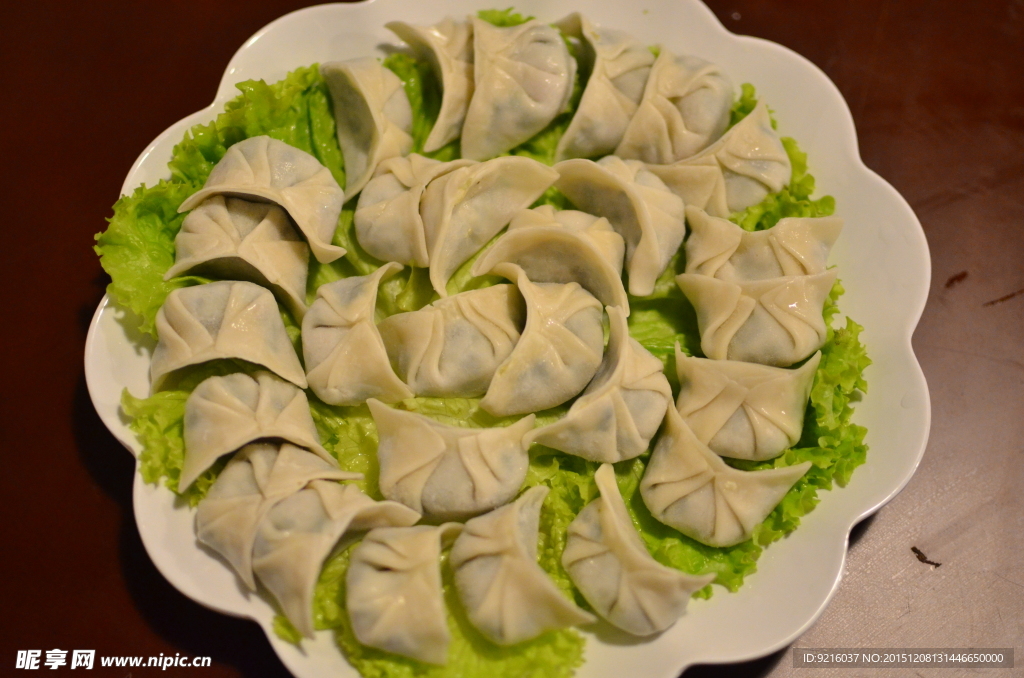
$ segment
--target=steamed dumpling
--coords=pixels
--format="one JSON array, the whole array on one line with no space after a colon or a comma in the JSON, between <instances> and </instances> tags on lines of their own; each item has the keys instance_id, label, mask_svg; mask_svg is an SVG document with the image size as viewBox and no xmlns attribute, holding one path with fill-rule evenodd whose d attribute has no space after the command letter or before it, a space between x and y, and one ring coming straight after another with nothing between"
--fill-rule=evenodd
<instances>
[{"instance_id":1,"label":"steamed dumpling","mask_svg":"<svg viewBox=\"0 0 1024 678\"><path fill-rule=\"evenodd\" d=\"M442 100L437 119L423 146L424 153L436 151L461 135L463 123L473 93L474 81L474 58L472 24L468 21L457 21L449 16L440 22L428 27L416 26L400 21L389 22L385 26L409 45L420 59L428 62L442 91Z\"/></svg>"},{"instance_id":2,"label":"steamed dumpling","mask_svg":"<svg viewBox=\"0 0 1024 678\"><path fill-rule=\"evenodd\" d=\"M769 194L778 192L791 181L792 165L777 132L773 129L766 104L761 100L750 113L722 136L719 140L697 155L669 165L649 165L648 170L654 173L675 193L692 205L703 209L713 216L725 217L759 203Z\"/></svg>"},{"instance_id":3,"label":"steamed dumpling","mask_svg":"<svg viewBox=\"0 0 1024 678\"><path fill-rule=\"evenodd\" d=\"M715 578L714 574L694 576L660 564L650 555L635 529L617 485L613 467L606 463L597 470L595 478L601 496L587 505L569 525L562 563L573 582L593 609L618 628L637 636L648 636L663 631L673 625L684 612L691 595L708 584Z\"/></svg>"},{"instance_id":4,"label":"steamed dumpling","mask_svg":"<svg viewBox=\"0 0 1024 678\"><path fill-rule=\"evenodd\" d=\"M423 193L421 208L430 265L430 281L441 298L447 296L447 282L459 267L475 254L517 214L535 201L559 176L553 169L529 158L508 156L466 166L438 177L429 183Z\"/></svg>"},{"instance_id":5,"label":"steamed dumpling","mask_svg":"<svg viewBox=\"0 0 1024 678\"><path fill-rule=\"evenodd\" d=\"M165 376L179 368L218 359L237 358L261 365L302 388L308 385L297 355L285 329L277 303L270 291L250 282L222 281L178 289L170 293L157 314L156 327L159 339L151 360L150 374L154 392L158 390Z\"/></svg>"},{"instance_id":6,"label":"steamed dumpling","mask_svg":"<svg viewBox=\"0 0 1024 678\"><path fill-rule=\"evenodd\" d=\"M469 521L451 549L450 562L454 570L456 590L471 622L482 634L499 645L511 645L534 638L547 631L593 622L596 618L579 608L560 591L537 562L537 542L541 507L549 489L544 486L536 486L526 491L516 502Z\"/></svg>"},{"instance_id":7,"label":"steamed dumpling","mask_svg":"<svg viewBox=\"0 0 1024 678\"><path fill-rule=\"evenodd\" d=\"M578 39L580 47L581 72L590 72L578 107L556 150L556 161L574 158L590 158L612 154L622 139L630 120L634 115L641 100L655 57L647 47L623 31L612 28L597 27L579 13L575 12L556 23L564 33Z\"/></svg>"},{"instance_id":8,"label":"steamed dumpling","mask_svg":"<svg viewBox=\"0 0 1024 678\"><path fill-rule=\"evenodd\" d=\"M734 282L758 280L787 276L817 274L826 270L828 255L842 228L843 220L837 217L805 218L785 218L769 229L750 232L725 219L710 216L700 209L687 207L686 212L691 234L686 243L686 273L696 273Z\"/></svg>"},{"instance_id":9,"label":"steamed dumpling","mask_svg":"<svg viewBox=\"0 0 1024 678\"><path fill-rule=\"evenodd\" d=\"M676 344L676 367L681 389L677 401L678 411L699 440L720 456L753 460L773 459L800 440L807 403L821 355L820 350L798 369L785 369L738 361L701 359L684 355Z\"/></svg>"},{"instance_id":10,"label":"steamed dumpling","mask_svg":"<svg viewBox=\"0 0 1024 678\"><path fill-rule=\"evenodd\" d=\"M424 189L431 180L473 162L465 160L441 162L414 153L406 157L395 157L384 161L378 166L373 179L368 182L360 194L354 217L355 233L360 245L371 255L383 261L392 261L423 268L430 264L423 221L420 212L420 204Z\"/></svg>"},{"instance_id":11,"label":"steamed dumpling","mask_svg":"<svg viewBox=\"0 0 1024 678\"><path fill-rule=\"evenodd\" d=\"M309 247L299 236L284 210L270 203L258 203L222 196L212 196L187 215L175 239L175 263L163 277L166 281L193 269L211 273L218 278L247 280L269 288L300 320L306 309L305 299L308 270Z\"/></svg>"},{"instance_id":12,"label":"steamed dumpling","mask_svg":"<svg viewBox=\"0 0 1024 678\"><path fill-rule=\"evenodd\" d=\"M555 185L580 209L587 213L607 218L615 230L624 238L626 247L626 266L629 276L629 292L638 297L652 294L656 281L680 246L685 235L684 206L680 198L668 190L662 181L645 169L643 163L635 160L623 160L615 156L608 156L597 162L581 159L567 160L554 166L560 177Z\"/></svg>"},{"instance_id":13,"label":"steamed dumpling","mask_svg":"<svg viewBox=\"0 0 1024 678\"><path fill-rule=\"evenodd\" d=\"M551 205L542 205L533 209L521 211L511 222L507 233L500 238L474 263L472 271L474 276L484 275L501 263L512 263L523 269L531 281L561 283L576 282L606 305L620 306L628 312L628 299L621 277L625 245L623 238L613 230L607 219L572 210L556 211Z\"/></svg>"},{"instance_id":14,"label":"steamed dumpling","mask_svg":"<svg viewBox=\"0 0 1024 678\"><path fill-rule=\"evenodd\" d=\"M701 348L707 358L736 360L785 367L807 358L825 343L827 328L823 315L823 308L837 276L835 268L815 275L782 277L763 280L734 283L696 274L682 274L676 277L677 283L696 311L701 338Z\"/></svg>"},{"instance_id":15,"label":"steamed dumpling","mask_svg":"<svg viewBox=\"0 0 1024 678\"><path fill-rule=\"evenodd\" d=\"M516 26L497 27L474 16L473 25L475 62L474 69L475 89L463 124L461 147L462 157L477 160L487 160L508 151L531 138L546 127L567 105L572 94L576 69L576 64L557 29L534 20Z\"/></svg>"},{"instance_id":16,"label":"steamed dumpling","mask_svg":"<svg viewBox=\"0 0 1024 678\"><path fill-rule=\"evenodd\" d=\"M320 72L331 94L339 144L343 155L346 178L344 200L349 200L361 190L373 175L375 169L380 162L389 158L408 154L412 147L412 110L402 82L395 74L371 56L351 60L325 63L320 66Z\"/></svg>"},{"instance_id":17,"label":"steamed dumpling","mask_svg":"<svg viewBox=\"0 0 1024 678\"><path fill-rule=\"evenodd\" d=\"M505 416L540 411L561 404L579 393L593 377L601 362L603 347L602 308L600 302L576 283L532 283L521 268L512 264L499 264L493 272L515 281L526 302L527 320L521 337L510 355L498 368L480 405L486 411L496 416Z\"/></svg>"},{"instance_id":18,"label":"steamed dumpling","mask_svg":"<svg viewBox=\"0 0 1024 678\"><path fill-rule=\"evenodd\" d=\"M432 518L445 519L464 519L508 502L517 493L525 478L529 461L523 438L532 427L536 416L532 414L507 427L486 429L449 426L417 413L398 410L371 399L368 403L378 431L379 443L377 454L380 468L379 486L383 496L402 503Z\"/></svg>"},{"instance_id":19,"label":"steamed dumpling","mask_svg":"<svg viewBox=\"0 0 1024 678\"><path fill-rule=\"evenodd\" d=\"M674 54L663 47L652 68L639 106L614 154L620 157L641 160L649 163L668 164L693 156L721 136L729 123L733 96L732 84L719 67L695 56Z\"/></svg>"},{"instance_id":20,"label":"steamed dumpling","mask_svg":"<svg viewBox=\"0 0 1024 678\"><path fill-rule=\"evenodd\" d=\"M258 136L246 139L232 145L211 172L203 188L185 200L179 208L179 212L191 210L213 195L224 195L265 200L278 204L288 213L308 241L314 255L320 263L332 262L345 254L345 249L331 244L338 222L344 200L344 193L329 170L312 155L269 136Z\"/></svg>"},{"instance_id":21,"label":"steamed dumpling","mask_svg":"<svg viewBox=\"0 0 1024 678\"><path fill-rule=\"evenodd\" d=\"M357 405L372 397L391 402L413 397L412 393L393 371L383 342L374 321L379 284L402 268L398 263L387 263L369 275L350 277L319 286L316 299L303 320L302 327L303 352L310 387L322 401L334 405Z\"/></svg>"},{"instance_id":22,"label":"steamed dumpling","mask_svg":"<svg viewBox=\"0 0 1024 678\"><path fill-rule=\"evenodd\" d=\"M749 539L755 527L760 524L811 466L810 462L758 471L740 471L729 466L705 445L699 441L676 410L670 406L666 420L666 428L659 439L640 484L642 499L654 517L663 523L704 544L715 547L727 547Z\"/></svg>"},{"instance_id":23,"label":"steamed dumpling","mask_svg":"<svg viewBox=\"0 0 1024 678\"><path fill-rule=\"evenodd\" d=\"M396 372L415 394L442 397L476 397L485 393L498 366L508 357L519 338L526 317L522 299L514 286L505 284L465 292L437 301L421 310L391 315L377 326Z\"/></svg>"},{"instance_id":24,"label":"steamed dumpling","mask_svg":"<svg viewBox=\"0 0 1024 678\"><path fill-rule=\"evenodd\" d=\"M244 446L228 463L197 507L196 520L197 539L224 557L251 591L256 588L252 570L252 551L258 525L264 516L276 503L297 492L314 480L354 480L362 478L361 474L342 471L311 452L287 443L258 442Z\"/></svg>"},{"instance_id":25,"label":"steamed dumpling","mask_svg":"<svg viewBox=\"0 0 1024 678\"><path fill-rule=\"evenodd\" d=\"M594 378L562 419L532 432L528 437L529 442L537 443L590 460L613 463L638 456L646 451L672 400L670 384L662 371L662 363L629 335L625 314L617 307L607 307L610 323L610 338L603 362Z\"/></svg>"},{"instance_id":26,"label":"steamed dumpling","mask_svg":"<svg viewBox=\"0 0 1024 678\"><path fill-rule=\"evenodd\" d=\"M220 457L236 450L248 443L261 438L280 438L311 450L325 461L336 466L336 461L322 446L311 415L307 398L302 390L268 372L259 372L254 377L241 373L210 377L199 384L185 401L183 429L185 454L179 482L179 490L184 490Z\"/></svg>"},{"instance_id":27,"label":"steamed dumpling","mask_svg":"<svg viewBox=\"0 0 1024 678\"><path fill-rule=\"evenodd\" d=\"M371 530L353 550L346 578L346 606L354 635L361 644L435 665L446 664L450 640L440 567L441 550L461 532L462 524L446 523L440 526L382 527Z\"/></svg>"},{"instance_id":28,"label":"steamed dumpling","mask_svg":"<svg viewBox=\"0 0 1024 678\"><path fill-rule=\"evenodd\" d=\"M418 522L420 515L407 507L392 501L374 501L354 486L314 479L308 487L282 500L269 510L258 526L253 549L253 570L260 581L277 601L283 613L304 636L312 638L314 634L313 615L313 594L324 562L340 539L347 531L359 531L388 526L407 526Z\"/></svg>"}]
</instances>

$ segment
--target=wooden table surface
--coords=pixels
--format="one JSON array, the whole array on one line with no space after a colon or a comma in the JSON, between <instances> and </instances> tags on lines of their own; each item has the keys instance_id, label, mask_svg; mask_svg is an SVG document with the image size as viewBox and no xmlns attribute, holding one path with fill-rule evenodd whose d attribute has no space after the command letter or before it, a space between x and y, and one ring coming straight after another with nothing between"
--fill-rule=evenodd
<instances>
[{"instance_id":1,"label":"wooden table surface","mask_svg":"<svg viewBox=\"0 0 1024 678\"><path fill-rule=\"evenodd\" d=\"M258 28L302 4L281 0L74 3L45 1L6 6L0 22L0 160L4 213L3 274L7 284L0 417L3 458L0 675L14 675L16 649L91 648L102 654L212 656L212 668L178 672L206 677L287 675L256 625L206 610L174 590L153 567L139 539L131 507L132 460L100 423L86 391L82 362L86 328L107 281L91 248L135 156L167 125L209 103L230 55ZM710 6L729 30L774 40L808 57L834 80L852 108L864 161L905 195L925 227L933 258L932 292L913 342L932 390L933 428L923 464L901 495L854 531L845 579L827 611L796 645L814 647L1016 647L1018 667L1024 664L1024 296L1024 246L1024 2L713 0ZM685 677L813 675L794 670L790 653L784 651L744 665L690 668ZM956 676L965 671L926 669L916 675ZM935 568L916 559L912 545L942 566ZM836 669L835 676L884 674Z\"/></svg>"}]
</instances>

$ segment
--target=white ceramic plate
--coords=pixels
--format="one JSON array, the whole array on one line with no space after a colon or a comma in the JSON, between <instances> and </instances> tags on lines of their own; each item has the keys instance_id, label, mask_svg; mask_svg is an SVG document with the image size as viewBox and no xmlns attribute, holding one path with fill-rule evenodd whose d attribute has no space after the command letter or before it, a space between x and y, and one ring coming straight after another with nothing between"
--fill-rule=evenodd
<instances>
[{"instance_id":1,"label":"white ceramic plate","mask_svg":"<svg viewBox=\"0 0 1024 678\"><path fill-rule=\"evenodd\" d=\"M691 664L736 662L766 655L794 641L817 619L839 585L851 527L890 500L909 481L924 451L930 425L930 402L925 380L911 348L911 336L924 307L930 280L930 260L923 230L907 203L891 186L861 163L851 114L836 87L817 67L792 51L771 42L730 34L698 0L646 0L639 2L604 0L585 3L588 16L599 24L621 28L646 41L718 62L736 83L750 82L775 111L781 134L795 136L807 154L820 191L834 196L846 226L832 256L846 287L841 309L866 327L862 337L874 362L866 375L871 389L857 409L856 422L868 427L869 457L847 488L821 493L821 502L792 536L768 548L758 564L758 570L736 595L717 587L713 599L692 601L688 614L653 641L625 643L603 634L589 635L581 678L643 674L651 678L674 677ZM172 147L191 125L210 121L236 93L234 83L253 78L274 82L298 66L377 53L381 45L397 43L383 25L394 18L429 25L447 13L456 16L507 4L486 0L448 0L442 4L410 0L378 0L357 4L316 6L284 16L254 35L229 62L213 104L167 128L140 156L126 178L122 193L167 177ZM185 595L218 611L257 620L288 669L301 678L356 676L325 631L299 649L278 639L271 629L273 610L267 602L242 590L231 570L194 540L193 512L178 504L167 488L147 485L135 474L134 502L137 524L148 553L162 574ZM85 362L89 391L102 421L134 455L140 448L118 410L123 387L140 396L149 392L148 367L153 341L138 335L124 311L105 298L96 311L87 339ZM516 8L550 22L583 6L579 0L517 0Z\"/></svg>"}]
</instances>

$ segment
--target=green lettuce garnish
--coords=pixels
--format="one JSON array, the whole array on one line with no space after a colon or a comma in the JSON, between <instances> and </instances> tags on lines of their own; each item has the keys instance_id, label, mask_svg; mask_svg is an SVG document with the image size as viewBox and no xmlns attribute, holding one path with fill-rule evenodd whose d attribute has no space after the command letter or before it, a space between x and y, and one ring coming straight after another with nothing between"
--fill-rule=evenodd
<instances>
[{"instance_id":1,"label":"green lettuce garnish","mask_svg":"<svg viewBox=\"0 0 1024 678\"><path fill-rule=\"evenodd\" d=\"M490 10L481 10L476 14L479 18L498 27L510 27L520 25L535 18L532 16L524 16L516 11L511 7L501 10L494 9Z\"/></svg>"}]
</instances>

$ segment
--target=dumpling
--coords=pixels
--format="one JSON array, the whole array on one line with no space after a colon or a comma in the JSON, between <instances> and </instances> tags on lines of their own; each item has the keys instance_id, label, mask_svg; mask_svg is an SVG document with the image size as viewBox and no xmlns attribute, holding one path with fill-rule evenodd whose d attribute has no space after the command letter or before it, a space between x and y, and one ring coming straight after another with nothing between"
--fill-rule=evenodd
<instances>
[{"instance_id":1,"label":"dumpling","mask_svg":"<svg viewBox=\"0 0 1024 678\"><path fill-rule=\"evenodd\" d=\"M770 193L778 192L790 182L792 171L791 161L777 133L773 128L766 104L761 99L752 112L725 133L719 140L697 155L670 165L649 165L647 169L662 179L669 189L684 198L695 190L691 183L695 176L693 167L718 169L721 178L716 177L711 193L704 204L697 200L686 203L704 209L714 216L725 217L759 203ZM701 169L696 172L706 180L706 169Z\"/></svg>"},{"instance_id":2,"label":"dumpling","mask_svg":"<svg viewBox=\"0 0 1024 678\"><path fill-rule=\"evenodd\" d=\"M257 526L267 511L278 502L300 490L313 480L354 480L362 478L361 474L342 471L311 452L287 443L258 442L244 446L228 463L197 507L196 528L198 540L220 554L233 568L251 591L256 588L252 570L252 554Z\"/></svg>"},{"instance_id":3,"label":"dumpling","mask_svg":"<svg viewBox=\"0 0 1024 678\"><path fill-rule=\"evenodd\" d=\"M764 280L734 283L696 274L682 274L676 277L677 283L696 311L701 338L701 348L706 357L717 360L728 359L785 367L807 358L825 343L827 328L823 316L823 308L837 276L835 268L822 273L805 276L789 276Z\"/></svg>"},{"instance_id":4,"label":"dumpling","mask_svg":"<svg viewBox=\"0 0 1024 678\"><path fill-rule=\"evenodd\" d=\"M508 357L519 338L525 319L525 310L522 298L513 285L503 284L465 292L437 301L421 310L391 315L377 326L396 372L416 395L443 397L477 397L485 393L498 366Z\"/></svg>"},{"instance_id":5,"label":"dumpling","mask_svg":"<svg viewBox=\"0 0 1024 678\"><path fill-rule=\"evenodd\" d=\"M560 177L555 184L576 207L588 213L607 218L615 230L624 238L626 247L626 266L629 276L629 292L638 297L652 294L656 281L680 246L685 234L684 209L683 201L669 190L662 181L645 169L643 163L635 160L623 160L615 156L608 156L597 162L581 159L567 160L554 166Z\"/></svg>"},{"instance_id":6,"label":"dumpling","mask_svg":"<svg viewBox=\"0 0 1024 678\"><path fill-rule=\"evenodd\" d=\"M307 382L297 355L284 327L279 308L271 292L251 282L223 281L177 289L170 293L157 314L156 325L159 341L152 355L150 374L153 391L158 390L165 376L179 368L216 359L237 358L261 365L302 388L307 387Z\"/></svg>"},{"instance_id":7,"label":"dumpling","mask_svg":"<svg viewBox=\"0 0 1024 678\"><path fill-rule=\"evenodd\" d=\"M618 157L642 160L649 163L668 164L693 156L721 136L728 126L733 99L733 86L719 67L695 56L674 54L663 47L652 68L641 100L615 152Z\"/></svg>"},{"instance_id":8,"label":"dumpling","mask_svg":"<svg viewBox=\"0 0 1024 678\"><path fill-rule=\"evenodd\" d=\"M837 217L806 218L783 218L772 229L750 232L725 219L710 216L700 209L687 207L686 212L691 234L686 243L686 273L696 273L734 282L760 280L785 276L818 274L826 270L828 255L839 235L843 225L842 219Z\"/></svg>"},{"instance_id":9,"label":"dumpling","mask_svg":"<svg viewBox=\"0 0 1024 678\"><path fill-rule=\"evenodd\" d=\"M705 445L699 441L674 408L668 408L665 430L659 439L640 484L640 491L645 504L657 520L704 544L715 547L731 546L749 539L755 527L767 517L788 491L812 467L810 462L758 471L740 471L729 466Z\"/></svg>"},{"instance_id":10,"label":"dumpling","mask_svg":"<svg viewBox=\"0 0 1024 678\"><path fill-rule=\"evenodd\" d=\"M647 169L661 179L670 190L682 199L687 209L692 207L706 211L710 216L726 218L731 214L726 198L726 188L722 169L715 157L702 155L697 158L668 165L648 165Z\"/></svg>"},{"instance_id":11,"label":"dumpling","mask_svg":"<svg viewBox=\"0 0 1024 678\"><path fill-rule=\"evenodd\" d=\"M288 213L308 241L314 255L319 262L326 263L336 260L345 254L345 249L331 244L338 222L344 200L344 193L329 170L312 155L281 141L264 135L246 139L231 146L213 169L202 189L185 200L179 208L179 212L191 210L213 195L228 195L236 197L262 199L278 204Z\"/></svg>"},{"instance_id":12,"label":"dumpling","mask_svg":"<svg viewBox=\"0 0 1024 678\"><path fill-rule=\"evenodd\" d=\"M375 58L364 57L345 61L323 63L320 67L321 74L331 94L339 144L343 155L346 178L344 200L348 201L362 189L372 176L377 165L388 158L407 155L412 150L412 111L402 81Z\"/></svg>"},{"instance_id":13,"label":"dumpling","mask_svg":"<svg viewBox=\"0 0 1024 678\"><path fill-rule=\"evenodd\" d=\"M472 274L478 276L486 274L499 264L506 262L515 264L522 268L532 282L578 283L605 305L621 306L628 313L628 299L621 277L625 245L623 238L613 230L607 219L572 210L556 211L551 205L543 205L533 209L522 211L512 219L507 233L495 242L473 265Z\"/></svg>"},{"instance_id":14,"label":"dumpling","mask_svg":"<svg viewBox=\"0 0 1024 678\"><path fill-rule=\"evenodd\" d=\"M379 486L383 496L401 503L432 518L445 520L466 518L504 504L514 497L525 479L529 460L523 438L533 427L535 418L532 414L507 427L480 429L444 425L418 413L397 410L372 399L367 402L378 430L379 442L377 454L380 468Z\"/></svg>"},{"instance_id":15,"label":"dumpling","mask_svg":"<svg viewBox=\"0 0 1024 678\"><path fill-rule=\"evenodd\" d=\"M577 63L570 55L561 35L557 29L534 20L516 26L497 27L474 16L473 21L474 47L474 90L462 130L461 157L477 160L487 160L508 151L531 138L546 127L557 115L565 110L572 94Z\"/></svg>"},{"instance_id":16,"label":"dumpling","mask_svg":"<svg viewBox=\"0 0 1024 678\"><path fill-rule=\"evenodd\" d=\"M305 302L309 255L309 247L298 235L284 210L274 204L253 202L222 196L212 196L187 215L175 239L176 261L163 278L167 280L193 269L212 273L215 277L250 281L269 288L301 321L306 309Z\"/></svg>"},{"instance_id":17,"label":"dumpling","mask_svg":"<svg viewBox=\"0 0 1024 678\"><path fill-rule=\"evenodd\" d=\"M314 634L313 615L313 594L324 562L344 533L389 526L408 526L416 523L421 515L407 507L392 501L374 501L354 486L313 479L309 487L287 497L271 508L259 523L253 549L253 570L260 581L277 601L283 613L304 636L312 638Z\"/></svg>"},{"instance_id":18,"label":"dumpling","mask_svg":"<svg viewBox=\"0 0 1024 678\"><path fill-rule=\"evenodd\" d=\"M383 261L394 261L404 264L425 268L430 264L423 221L420 212L420 203L424 190L429 182L438 176L473 163L467 160L458 160L444 163L414 153L406 157L395 157L384 161L378 166L373 179L368 182L360 194L354 217L355 232L360 245L371 255Z\"/></svg>"},{"instance_id":19,"label":"dumpling","mask_svg":"<svg viewBox=\"0 0 1024 678\"><path fill-rule=\"evenodd\" d=\"M655 57L647 47L623 31L595 26L578 12L574 12L556 23L562 32L577 39L580 46L580 71L589 73L579 105L556 150L556 161L574 158L590 158L612 154L622 139L630 120L634 115L641 100Z\"/></svg>"},{"instance_id":20,"label":"dumpling","mask_svg":"<svg viewBox=\"0 0 1024 678\"><path fill-rule=\"evenodd\" d=\"M677 402L679 413L699 440L720 456L753 460L771 459L798 442L801 436L807 403L821 355L820 350L802 366L794 370L765 366L747 362L701 359L684 355L676 344L676 367L681 387Z\"/></svg>"},{"instance_id":21,"label":"dumpling","mask_svg":"<svg viewBox=\"0 0 1024 678\"><path fill-rule=\"evenodd\" d=\"M579 393L591 381L601 362L604 345L601 303L576 283L533 283L517 265L505 263L497 266L493 272L515 281L526 302L527 318L524 330L512 352L498 368L480 405L486 411L496 416L505 416L540 411L561 404Z\"/></svg>"},{"instance_id":22,"label":"dumpling","mask_svg":"<svg viewBox=\"0 0 1024 678\"><path fill-rule=\"evenodd\" d=\"M714 580L715 574L694 576L660 564L650 555L635 529L617 485L613 467L606 462L596 471L595 480L601 496L587 505L568 526L562 563L573 582L593 609L615 626L635 636L648 636L663 631L673 625L685 611L691 595Z\"/></svg>"},{"instance_id":23,"label":"dumpling","mask_svg":"<svg viewBox=\"0 0 1024 678\"><path fill-rule=\"evenodd\" d=\"M594 378L562 419L532 432L527 437L527 443L537 443L590 460L613 463L638 456L647 450L651 440L657 431L672 400L671 388L662 370L662 363L629 335L625 314L617 307L607 307L610 323L610 338L603 362Z\"/></svg>"},{"instance_id":24,"label":"dumpling","mask_svg":"<svg viewBox=\"0 0 1024 678\"><path fill-rule=\"evenodd\" d=\"M421 210L430 265L430 281L440 297L447 297L447 281L462 264L474 255L520 212L534 202L559 176L553 169L529 158L509 156L467 166L440 176L429 183L423 193Z\"/></svg>"},{"instance_id":25,"label":"dumpling","mask_svg":"<svg viewBox=\"0 0 1024 678\"><path fill-rule=\"evenodd\" d=\"M185 401L183 431L185 453L178 490L184 490L220 457L260 438L280 438L309 449L326 461L336 466L336 461L321 445L311 414L305 392L268 372L259 372L254 377L241 373L210 377L199 384Z\"/></svg>"},{"instance_id":26,"label":"dumpling","mask_svg":"<svg viewBox=\"0 0 1024 678\"><path fill-rule=\"evenodd\" d=\"M353 550L346 576L346 606L354 635L361 644L431 664L442 665L446 663L450 640L440 567L441 550L461 532L462 524L446 523L440 526L382 527L371 530Z\"/></svg>"},{"instance_id":27,"label":"dumpling","mask_svg":"<svg viewBox=\"0 0 1024 678\"><path fill-rule=\"evenodd\" d=\"M526 491L516 502L469 521L451 549L450 562L455 574L456 590L472 624L485 636L499 645L511 645L531 639L547 631L594 622L595 618L577 606L560 591L537 562L537 542L541 508L548 491L547 486L536 486Z\"/></svg>"},{"instance_id":28,"label":"dumpling","mask_svg":"<svg viewBox=\"0 0 1024 678\"><path fill-rule=\"evenodd\" d=\"M429 27L414 26L400 21L389 22L385 26L409 45L420 59L428 62L442 91L442 99L437 119L423 146L425 153L436 151L460 136L474 85L474 60L472 24L468 21L458 21L446 16L441 22Z\"/></svg>"},{"instance_id":29,"label":"dumpling","mask_svg":"<svg viewBox=\"0 0 1024 678\"><path fill-rule=\"evenodd\" d=\"M401 264L388 262L369 275L350 277L319 286L316 299L303 319L302 328L303 353L310 387L321 400L331 405L357 405L372 397L392 402L412 397L413 393L395 374L390 364L384 344L374 322L378 288L381 281L390 277L402 268Z\"/></svg>"}]
</instances>

